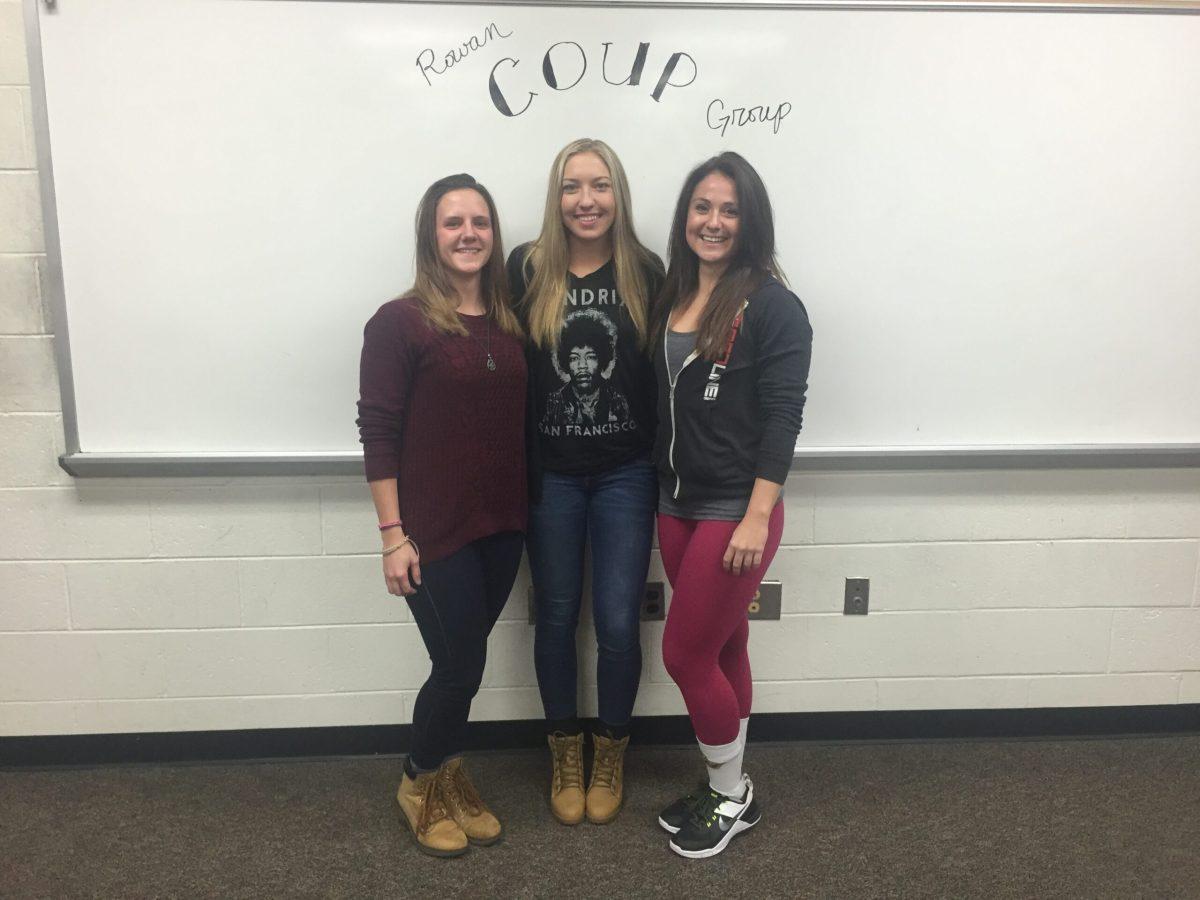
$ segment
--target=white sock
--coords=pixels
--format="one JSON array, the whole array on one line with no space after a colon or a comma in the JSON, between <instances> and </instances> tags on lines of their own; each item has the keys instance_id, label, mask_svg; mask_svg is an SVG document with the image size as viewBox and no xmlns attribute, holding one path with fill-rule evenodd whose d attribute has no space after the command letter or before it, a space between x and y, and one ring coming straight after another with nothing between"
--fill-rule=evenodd
<instances>
[{"instance_id":1,"label":"white sock","mask_svg":"<svg viewBox=\"0 0 1200 900\"><path fill-rule=\"evenodd\" d=\"M710 787L717 792L736 799L741 799L745 791L742 766L745 747L745 736L749 719L741 719L739 725L739 736L729 743L720 745L709 745L698 741L708 773Z\"/></svg>"},{"instance_id":2,"label":"white sock","mask_svg":"<svg viewBox=\"0 0 1200 900\"><path fill-rule=\"evenodd\" d=\"M740 749L736 759L737 769L738 773L744 773L744 757L747 740L747 736L749 717L740 719L739 726L739 737Z\"/></svg>"}]
</instances>

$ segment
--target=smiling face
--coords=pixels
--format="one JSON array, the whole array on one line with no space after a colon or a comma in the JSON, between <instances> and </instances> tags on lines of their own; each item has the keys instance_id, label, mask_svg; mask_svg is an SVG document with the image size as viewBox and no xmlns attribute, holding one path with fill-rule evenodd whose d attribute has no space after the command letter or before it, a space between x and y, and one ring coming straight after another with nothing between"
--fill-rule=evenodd
<instances>
[{"instance_id":1,"label":"smiling face","mask_svg":"<svg viewBox=\"0 0 1200 900\"><path fill-rule=\"evenodd\" d=\"M435 219L438 256L452 277L470 278L478 275L490 258L493 245L492 221L486 200L476 190L459 189L447 192L438 202Z\"/></svg>"},{"instance_id":2,"label":"smiling face","mask_svg":"<svg viewBox=\"0 0 1200 900\"><path fill-rule=\"evenodd\" d=\"M687 245L698 258L701 265L723 270L732 262L738 250L739 214L736 186L730 178L718 172L712 172L700 181L693 192L689 205L685 229Z\"/></svg>"},{"instance_id":3,"label":"smiling face","mask_svg":"<svg viewBox=\"0 0 1200 900\"><path fill-rule=\"evenodd\" d=\"M561 196L562 221L571 239L581 241L593 241L608 238L613 222L616 205L609 169L597 154L590 152L580 152L570 157L565 164Z\"/></svg>"}]
</instances>

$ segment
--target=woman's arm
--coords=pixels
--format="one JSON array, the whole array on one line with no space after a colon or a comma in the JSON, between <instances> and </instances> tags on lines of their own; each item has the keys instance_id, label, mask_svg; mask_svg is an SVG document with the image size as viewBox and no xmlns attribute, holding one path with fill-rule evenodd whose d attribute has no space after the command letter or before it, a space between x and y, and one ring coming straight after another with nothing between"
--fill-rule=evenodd
<instances>
[{"instance_id":1,"label":"woman's arm","mask_svg":"<svg viewBox=\"0 0 1200 900\"><path fill-rule=\"evenodd\" d=\"M406 596L415 592L416 586L421 584L421 576L418 551L412 542L408 540L402 524L381 531L382 546L384 551L394 546L402 545L399 549L388 553L382 557L385 581L390 594ZM401 521L398 497L398 480L394 478L371 481L369 485L380 525Z\"/></svg>"},{"instance_id":2,"label":"woman's arm","mask_svg":"<svg viewBox=\"0 0 1200 900\"><path fill-rule=\"evenodd\" d=\"M779 491L789 472L803 413L811 354L812 331L803 306L793 294L776 283L769 289L782 295L751 301L757 315L755 338L758 406L762 419L762 432L756 465L756 477L746 514L733 533L723 560L726 570L739 575L743 569L760 566L768 532L769 518L779 497Z\"/></svg>"},{"instance_id":3,"label":"woman's arm","mask_svg":"<svg viewBox=\"0 0 1200 900\"><path fill-rule=\"evenodd\" d=\"M770 516L778 500L781 484L761 478L756 478L747 510L731 537L723 558L723 568L738 576L746 569L757 568L761 565L768 534Z\"/></svg>"},{"instance_id":4,"label":"woman's arm","mask_svg":"<svg viewBox=\"0 0 1200 900\"><path fill-rule=\"evenodd\" d=\"M811 356L812 332L805 310L796 296L778 283L769 286L770 295L760 299L751 297L751 307L755 313L755 349L756 389L761 426L755 475L782 485L787 477L793 460L797 436L801 428Z\"/></svg>"},{"instance_id":5,"label":"woman's arm","mask_svg":"<svg viewBox=\"0 0 1200 900\"><path fill-rule=\"evenodd\" d=\"M360 367L360 390L358 426L364 450L365 469L380 525L400 521L398 477L400 458L399 450L413 369L412 353L404 337L399 308L394 304L386 304L366 325ZM418 551L410 542L383 557L383 568L388 592L396 595L409 595L420 582ZM403 543L407 536L402 527L392 527L381 532L384 550Z\"/></svg>"},{"instance_id":6,"label":"woman's arm","mask_svg":"<svg viewBox=\"0 0 1200 900\"><path fill-rule=\"evenodd\" d=\"M366 478L369 482L384 479L395 479L399 471L400 459L400 444L414 370L413 350L406 339L403 311L395 300L381 308L368 322L364 330L364 340L360 360L360 395L356 422L363 447Z\"/></svg>"}]
</instances>

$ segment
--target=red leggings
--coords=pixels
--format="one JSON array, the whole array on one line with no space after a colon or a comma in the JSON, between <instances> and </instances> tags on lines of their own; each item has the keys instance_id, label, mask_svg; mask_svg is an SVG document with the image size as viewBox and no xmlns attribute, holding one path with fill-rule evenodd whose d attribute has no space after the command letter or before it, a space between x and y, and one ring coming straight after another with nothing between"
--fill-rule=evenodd
<instances>
[{"instance_id":1,"label":"red leggings","mask_svg":"<svg viewBox=\"0 0 1200 900\"><path fill-rule=\"evenodd\" d=\"M739 735L739 720L751 715L752 683L747 645L749 634L747 608L779 546L783 527L783 503L779 502L771 514L761 567L735 575L723 569L722 558L738 522L684 519L662 514L658 516L659 544L664 567L673 590L664 632L662 652L666 669L680 689L700 742L715 745L732 743Z\"/></svg>"}]
</instances>

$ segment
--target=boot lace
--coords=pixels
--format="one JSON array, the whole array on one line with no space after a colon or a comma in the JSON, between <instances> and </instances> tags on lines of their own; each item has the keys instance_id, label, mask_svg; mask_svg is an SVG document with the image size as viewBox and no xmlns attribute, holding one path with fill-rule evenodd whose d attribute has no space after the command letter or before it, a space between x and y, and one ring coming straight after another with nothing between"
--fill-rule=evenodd
<instances>
[{"instance_id":1,"label":"boot lace","mask_svg":"<svg viewBox=\"0 0 1200 900\"><path fill-rule=\"evenodd\" d=\"M554 787L557 792L569 787L578 787L582 789L582 775L581 742L578 737L565 735L558 731L552 736Z\"/></svg>"},{"instance_id":2,"label":"boot lace","mask_svg":"<svg viewBox=\"0 0 1200 900\"><path fill-rule=\"evenodd\" d=\"M620 740L605 740L597 744L591 785L605 787L616 793L618 788L620 764L628 741L627 737Z\"/></svg>"},{"instance_id":3,"label":"boot lace","mask_svg":"<svg viewBox=\"0 0 1200 900\"><path fill-rule=\"evenodd\" d=\"M452 768L444 768L438 776L442 783L443 796L450 807L461 815L479 816L483 811L484 807L482 799L461 764Z\"/></svg>"},{"instance_id":4,"label":"boot lace","mask_svg":"<svg viewBox=\"0 0 1200 900\"><path fill-rule=\"evenodd\" d=\"M441 779L437 777L432 777L427 780L422 792L421 807L417 820L416 827L417 832L423 834L439 822L449 818L441 788Z\"/></svg>"}]
</instances>

